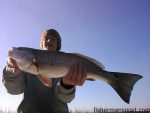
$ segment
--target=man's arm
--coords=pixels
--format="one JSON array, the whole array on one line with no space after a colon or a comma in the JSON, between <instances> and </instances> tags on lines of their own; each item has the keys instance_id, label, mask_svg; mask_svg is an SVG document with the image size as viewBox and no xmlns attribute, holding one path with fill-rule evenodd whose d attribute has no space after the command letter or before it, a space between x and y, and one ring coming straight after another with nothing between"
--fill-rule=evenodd
<instances>
[{"instance_id":1,"label":"man's arm","mask_svg":"<svg viewBox=\"0 0 150 113\"><path fill-rule=\"evenodd\" d=\"M82 86L84 83L87 77L87 73L85 68L84 65L83 65L79 63L74 65L73 65L66 76L61 79L57 87L56 91L56 95L61 101L69 103L70 102L75 98L75 90L76 90L75 86Z\"/></svg>"},{"instance_id":2,"label":"man's arm","mask_svg":"<svg viewBox=\"0 0 150 113\"><path fill-rule=\"evenodd\" d=\"M74 85L69 86L71 85L67 85L63 83L62 82L62 78L58 83L56 88L55 93L58 99L62 101L63 102L68 103L72 101L75 97L75 91L76 89Z\"/></svg>"},{"instance_id":3,"label":"man's arm","mask_svg":"<svg viewBox=\"0 0 150 113\"><path fill-rule=\"evenodd\" d=\"M22 72L21 71L14 63L12 59L8 57L7 61L7 65L3 70L3 76L2 80L4 85L6 88L8 93L15 95L23 93L25 88L25 78L24 74L26 73Z\"/></svg>"}]
</instances>

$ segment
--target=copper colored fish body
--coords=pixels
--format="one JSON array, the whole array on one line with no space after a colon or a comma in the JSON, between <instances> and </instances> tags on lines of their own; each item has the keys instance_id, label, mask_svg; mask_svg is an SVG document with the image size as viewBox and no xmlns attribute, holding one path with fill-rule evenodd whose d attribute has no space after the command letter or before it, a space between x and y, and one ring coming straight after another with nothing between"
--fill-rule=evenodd
<instances>
[{"instance_id":1,"label":"copper colored fish body","mask_svg":"<svg viewBox=\"0 0 150 113\"><path fill-rule=\"evenodd\" d=\"M87 71L87 79L102 80L106 82L111 85L118 94L125 102L129 103L130 99L131 92L136 81L142 78L142 76L137 74L127 73L115 72L111 72L104 70L104 66L98 61L92 58L82 55L78 53L68 53L57 51L52 51L40 50L31 48L23 47L19 47L17 48L13 48L9 51L8 55L13 59L21 70L25 72L31 73L37 75L42 82L47 86L49 86L50 79L48 78L56 78L65 76L68 72L71 66L77 63L82 63L85 67Z\"/></svg>"}]
</instances>

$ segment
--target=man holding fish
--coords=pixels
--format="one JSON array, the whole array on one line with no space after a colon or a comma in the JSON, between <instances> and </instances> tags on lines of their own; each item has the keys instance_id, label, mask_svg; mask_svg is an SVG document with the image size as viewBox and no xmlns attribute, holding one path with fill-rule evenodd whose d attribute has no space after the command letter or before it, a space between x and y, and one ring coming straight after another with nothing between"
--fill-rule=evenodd
<instances>
[{"instance_id":1,"label":"man holding fish","mask_svg":"<svg viewBox=\"0 0 150 113\"><path fill-rule=\"evenodd\" d=\"M49 33L48 29L43 35L41 42L41 47L45 50L40 50L32 48L24 47L13 47L8 53L8 65L4 71L4 78L5 82L4 83L9 92L14 93L14 89L19 92L20 91L24 92L24 96L25 98L23 102L27 104L21 104L19 108L25 108L23 111L29 110L33 108L36 110L38 106L43 106L34 113L39 113L38 111L41 110L40 113L49 113L42 108L46 108L51 107L51 111L54 110L53 112L58 111L63 112L65 109L67 113L68 112L67 108L61 106L66 106L66 102L70 102L74 94L74 85L83 85L85 79L94 80L102 80L111 86L126 103L130 103L130 98L134 85L138 80L142 78L142 76L138 74L131 73L117 72L113 72L105 70L103 64L98 61L94 59L84 55L77 53L69 53L58 51L61 46L61 39L56 37L60 37L58 33ZM52 89L50 90L44 90L44 87L40 89L40 85L39 82L46 86ZM22 71L20 74L24 72L26 73L26 76L22 75L18 76L13 76L12 72L13 73L18 73ZM15 82L24 83L26 85L17 85L11 84ZM59 106L59 109L54 109L56 105ZM48 97L47 95L46 91L50 91ZM57 79L50 79L53 78L59 78L59 83ZM32 104L32 108L30 108L29 104L33 103ZM15 81L17 77L20 81ZM35 81L32 79L40 79ZM40 100L36 98L42 97ZM44 95L46 97L48 98L43 98ZM29 75L31 77L25 77ZM58 103L62 101L64 103ZM52 95L49 97L50 93ZM37 90L35 90L36 88L37 86ZM23 112L26 113L28 112Z\"/></svg>"},{"instance_id":2,"label":"man holding fish","mask_svg":"<svg viewBox=\"0 0 150 113\"><path fill-rule=\"evenodd\" d=\"M3 73L3 81L4 85L9 93L13 95L24 93L24 97L21 103L18 108L18 113L67 113L69 112L67 104L73 100L75 96L75 86L82 86L84 83L87 77L87 71L84 65L80 63L79 62L74 65L72 65L69 71L66 75L66 76L59 78L53 78L49 79L45 78L45 76L40 75L41 78L30 73L24 72L20 69L14 60L8 55L7 62L7 66L4 68ZM52 29L50 29L44 31L41 39L41 43L40 44L42 49L46 51L59 51L61 48L61 38L59 34L56 30ZM44 85L43 83L48 83Z\"/></svg>"}]
</instances>

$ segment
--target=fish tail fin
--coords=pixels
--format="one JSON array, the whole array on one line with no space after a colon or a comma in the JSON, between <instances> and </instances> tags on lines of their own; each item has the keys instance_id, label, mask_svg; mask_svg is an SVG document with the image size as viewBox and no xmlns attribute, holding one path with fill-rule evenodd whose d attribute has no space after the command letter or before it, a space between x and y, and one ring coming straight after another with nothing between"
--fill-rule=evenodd
<instances>
[{"instance_id":1,"label":"fish tail fin","mask_svg":"<svg viewBox=\"0 0 150 113\"><path fill-rule=\"evenodd\" d=\"M115 79L114 79L109 83L122 99L127 103L131 102L130 101L131 92L133 89L134 85L136 82L137 81L142 78L142 76L137 74L125 73L113 72L109 72L110 74L114 76Z\"/></svg>"}]
</instances>

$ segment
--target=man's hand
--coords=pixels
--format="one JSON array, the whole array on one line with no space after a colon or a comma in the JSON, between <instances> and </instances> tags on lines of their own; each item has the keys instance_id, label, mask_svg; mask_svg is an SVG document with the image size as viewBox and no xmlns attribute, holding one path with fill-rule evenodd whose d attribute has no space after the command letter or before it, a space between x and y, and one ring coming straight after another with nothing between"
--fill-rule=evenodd
<instances>
[{"instance_id":1,"label":"man's hand","mask_svg":"<svg viewBox=\"0 0 150 113\"><path fill-rule=\"evenodd\" d=\"M8 57L7 60L7 67L9 68L9 72L10 70L13 74L17 74L21 72L21 71L12 58Z\"/></svg>"},{"instance_id":2,"label":"man's hand","mask_svg":"<svg viewBox=\"0 0 150 113\"><path fill-rule=\"evenodd\" d=\"M71 67L68 74L64 77L63 76L62 82L67 85L69 85L82 86L87 78L87 72L84 65L80 63L78 63L72 66Z\"/></svg>"}]
</instances>

